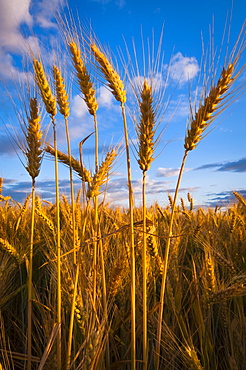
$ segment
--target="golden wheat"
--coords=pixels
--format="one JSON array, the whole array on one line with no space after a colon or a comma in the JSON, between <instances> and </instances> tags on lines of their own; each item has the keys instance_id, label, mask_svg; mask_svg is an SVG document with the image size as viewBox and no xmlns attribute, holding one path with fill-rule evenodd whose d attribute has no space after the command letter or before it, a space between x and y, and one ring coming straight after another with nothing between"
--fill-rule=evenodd
<instances>
[{"instance_id":1,"label":"golden wheat","mask_svg":"<svg viewBox=\"0 0 246 370\"><path fill-rule=\"evenodd\" d=\"M155 114L153 106L152 88L145 79L142 89L141 94L141 99L139 103L140 109L140 121L137 125L137 130L139 141L139 148L138 153L139 157L138 161L141 171L147 171L150 167L150 165L153 160L154 144L154 140L155 128L154 130L155 122Z\"/></svg>"},{"instance_id":2,"label":"golden wheat","mask_svg":"<svg viewBox=\"0 0 246 370\"><path fill-rule=\"evenodd\" d=\"M109 172L113 164L113 162L117 154L116 153L114 149L107 153L105 160L101 163L101 164L98 171L93 177L92 182L91 180L89 191L88 189L87 196L88 198L92 198L99 195L101 186L106 182L108 178Z\"/></svg>"},{"instance_id":3,"label":"golden wheat","mask_svg":"<svg viewBox=\"0 0 246 370\"><path fill-rule=\"evenodd\" d=\"M36 98L30 98L30 116L28 120L28 124L26 138L27 143L28 147L25 153L27 160L27 164L26 168L30 176L34 179L39 175L41 162L42 160L42 155L43 151L41 147L42 145L42 138L43 134L40 128L40 118L39 111Z\"/></svg>"},{"instance_id":4,"label":"golden wheat","mask_svg":"<svg viewBox=\"0 0 246 370\"><path fill-rule=\"evenodd\" d=\"M53 74L55 86L57 102L58 104L60 113L65 117L63 118L68 118L70 114L70 110L69 106L68 97L65 86L63 76L62 78L61 72L57 66L53 66Z\"/></svg>"},{"instance_id":5,"label":"golden wheat","mask_svg":"<svg viewBox=\"0 0 246 370\"><path fill-rule=\"evenodd\" d=\"M76 69L76 73L77 81L79 85L80 89L83 94L83 98L88 108L89 113L94 116L96 113L98 109L98 105L96 100L95 91L95 90L91 81L90 80L90 76L87 71L86 67L81 56L81 53L79 48L77 44L73 41L69 43L70 51L71 51L74 68Z\"/></svg>"},{"instance_id":6,"label":"golden wheat","mask_svg":"<svg viewBox=\"0 0 246 370\"><path fill-rule=\"evenodd\" d=\"M185 140L184 148L188 151L195 149L197 145L202 138L204 131L208 128L214 117L215 112L221 109L221 105L218 104L225 98L225 94L231 86L235 79L232 76L236 61L235 63L229 64L226 69L222 69L221 76L218 81L216 86L211 88L208 95L204 100L204 103L200 107L196 113L194 119L192 119L186 135Z\"/></svg>"},{"instance_id":7,"label":"golden wheat","mask_svg":"<svg viewBox=\"0 0 246 370\"><path fill-rule=\"evenodd\" d=\"M53 233L55 229L54 228L53 222L41 211L39 209L35 208L35 212L47 225L49 229L50 229Z\"/></svg>"},{"instance_id":8,"label":"golden wheat","mask_svg":"<svg viewBox=\"0 0 246 370\"><path fill-rule=\"evenodd\" d=\"M72 157L71 158L71 166L73 170L77 173L84 182L86 182L90 183L92 180L92 178L90 172L83 166L82 168L79 161ZM70 159L68 155L58 150L57 149L58 160L64 164L68 166L70 166ZM54 157L55 157L55 150L51 145L47 144L46 143L46 147L43 149Z\"/></svg>"},{"instance_id":9,"label":"golden wheat","mask_svg":"<svg viewBox=\"0 0 246 370\"><path fill-rule=\"evenodd\" d=\"M0 238L0 244L1 248L5 251L10 255L16 259L17 263L19 263L23 262L23 258L22 257L16 249L16 248L11 245L6 239Z\"/></svg>"},{"instance_id":10,"label":"golden wheat","mask_svg":"<svg viewBox=\"0 0 246 370\"><path fill-rule=\"evenodd\" d=\"M44 69L42 64L43 63L34 58L33 63L34 70L35 76L35 80L39 88L40 94L42 98L46 108L47 113L51 115L53 117L55 117L56 113L56 102L55 98L52 93L51 89L44 71Z\"/></svg>"},{"instance_id":11,"label":"golden wheat","mask_svg":"<svg viewBox=\"0 0 246 370\"><path fill-rule=\"evenodd\" d=\"M103 52L98 48L96 44L91 44L91 49L94 54L95 58L99 64L102 72L104 75L106 80L107 80L109 88L110 88L117 101L121 102L123 105L126 101L126 92L124 86L124 85L118 74L113 67L109 60Z\"/></svg>"}]
</instances>

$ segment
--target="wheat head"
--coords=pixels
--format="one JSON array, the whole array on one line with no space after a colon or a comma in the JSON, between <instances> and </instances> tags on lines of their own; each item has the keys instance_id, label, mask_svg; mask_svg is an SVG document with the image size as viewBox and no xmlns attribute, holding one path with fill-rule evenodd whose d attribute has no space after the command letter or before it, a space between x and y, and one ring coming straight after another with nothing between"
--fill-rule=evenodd
<instances>
[{"instance_id":1,"label":"wheat head","mask_svg":"<svg viewBox=\"0 0 246 370\"><path fill-rule=\"evenodd\" d=\"M114 149L107 153L105 160L101 163L101 164L98 171L94 176L90 185L90 187L87 193L87 198L92 198L98 195L99 195L101 186L106 182L111 168L114 160L117 154L116 153Z\"/></svg>"},{"instance_id":2,"label":"wheat head","mask_svg":"<svg viewBox=\"0 0 246 370\"><path fill-rule=\"evenodd\" d=\"M71 157L71 166L73 170L77 173L84 182L90 183L92 180L92 178L90 172L83 166L82 168L80 162L73 157ZM68 166L70 166L70 159L68 155L58 150L57 152L58 158L59 161ZM46 144L46 147L43 149L54 157L55 157L55 152L54 148L50 145Z\"/></svg>"},{"instance_id":3,"label":"wheat head","mask_svg":"<svg viewBox=\"0 0 246 370\"><path fill-rule=\"evenodd\" d=\"M62 77L61 72L57 66L53 66L53 74L55 86L57 102L59 106L59 109L60 113L65 117L63 118L68 118L70 114L70 109L68 99L68 95L65 88L64 80Z\"/></svg>"},{"instance_id":4,"label":"wheat head","mask_svg":"<svg viewBox=\"0 0 246 370\"><path fill-rule=\"evenodd\" d=\"M227 68L222 70L221 75L215 87L211 87L210 91L208 95L204 100L204 103L200 107L196 113L194 118L191 122L186 134L184 147L187 152L193 150L197 145L200 141L204 132L209 126L212 121L213 121L215 113L220 111L223 105L219 105L225 97L225 94L231 86L235 79L232 76L236 62L233 63L229 64Z\"/></svg>"},{"instance_id":5,"label":"wheat head","mask_svg":"<svg viewBox=\"0 0 246 370\"><path fill-rule=\"evenodd\" d=\"M110 62L104 53L100 51L96 44L91 44L91 49L95 57L95 58L100 66L100 68L106 79L108 83L109 88L110 88L112 93L115 97L117 101L121 102L123 105L126 101L126 92L124 88L124 85L118 74L115 70Z\"/></svg>"},{"instance_id":6,"label":"wheat head","mask_svg":"<svg viewBox=\"0 0 246 370\"><path fill-rule=\"evenodd\" d=\"M77 81L79 85L80 89L83 94L83 98L88 108L89 113L94 116L95 115L98 108L98 106L95 95L95 91L92 84L90 80L90 76L87 71L86 67L81 56L81 53L79 48L76 43L73 41L69 43L70 51L71 51L74 68L76 69L76 73Z\"/></svg>"},{"instance_id":7,"label":"wheat head","mask_svg":"<svg viewBox=\"0 0 246 370\"><path fill-rule=\"evenodd\" d=\"M36 59L33 60L33 65L35 76L35 80L39 88L40 92L40 94L45 105L47 113L51 115L53 118L56 114L56 100L52 93L51 89L46 76L45 73L42 63Z\"/></svg>"},{"instance_id":8,"label":"wheat head","mask_svg":"<svg viewBox=\"0 0 246 370\"><path fill-rule=\"evenodd\" d=\"M8 240L0 238L0 244L1 248L5 251L10 255L16 259L17 263L21 263L23 260L23 259L18 252L15 247L12 246L8 241Z\"/></svg>"},{"instance_id":9,"label":"wheat head","mask_svg":"<svg viewBox=\"0 0 246 370\"><path fill-rule=\"evenodd\" d=\"M153 104L152 89L145 79L142 89L141 94L141 99L139 103L140 109L140 115L141 115L139 124L137 125L137 129L139 141L139 149L138 153L139 157L138 161L141 171L147 171L150 167L150 165L153 160L154 144L154 140L153 140L155 132L154 125L155 127L155 113L153 108Z\"/></svg>"},{"instance_id":10,"label":"wheat head","mask_svg":"<svg viewBox=\"0 0 246 370\"><path fill-rule=\"evenodd\" d=\"M40 128L40 118L39 111L36 98L30 98L30 116L28 120L28 124L26 138L27 143L28 147L25 153L27 158L27 164L26 168L30 176L34 179L39 175L42 158L43 149L41 149L42 143L42 138L43 134Z\"/></svg>"}]
</instances>

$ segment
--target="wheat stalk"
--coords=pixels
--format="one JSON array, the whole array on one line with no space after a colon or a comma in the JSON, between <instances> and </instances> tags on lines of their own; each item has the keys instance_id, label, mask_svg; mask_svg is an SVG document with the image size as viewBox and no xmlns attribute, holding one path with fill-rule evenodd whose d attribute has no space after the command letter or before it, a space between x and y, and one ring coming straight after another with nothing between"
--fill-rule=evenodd
<instances>
[{"instance_id":1,"label":"wheat stalk","mask_svg":"<svg viewBox=\"0 0 246 370\"><path fill-rule=\"evenodd\" d=\"M142 171L142 202L143 224L143 241L142 256L143 264L142 268L143 276L143 284L142 288L143 298L143 369L147 370L148 362L148 343L147 312L147 258L146 221L146 173L149 168L153 160L155 125L155 112L153 106L152 88L145 79L141 91L141 95L139 100L140 120L137 124L137 132L139 144L138 156L139 156L138 162L139 166Z\"/></svg>"},{"instance_id":2,"label":"wheat stalk","mask_svg":"<svg viewBox=\"0 0 246 370\"><path fill-rule=\"evenodd\" d=\"M59 196L59 181L58 166L57 143L57 137L56 124L55 117L57 112L56 107L56 100L52 93L51 89L48 82L42 63L36 59L34 59L33 64L35 75L35 80L39 88L41 96L45 105L47 113L49 113L51 117L53 128L53 136L55 155L55 178L56 200L56 210L57 232L56 236L57 244L57 322L58 326L57 345L57 369L60 370L61 368L61 265L60 261L61 251L60 228L60 219Z\"/></svg>"},{"instance_id":3,"label":"wheat stalk","mask_svg":"<svg viewBox=\"0 0 246 370\"><path fill-rule=\"evenodd\" d=\"M205 131L213 121L228 105L234 95L233 93L228 93L229 90L241 74L242 70L239 71L236 75L232 75L238 62L239 55L236 55L233 61L230 62L227 67L223 69L215 87L211 86L208 96L204 98L203 104L200 107L196 113L194 119L192 119L186 134L184 146L185 150L180 169L175 191L170 220L168 234L168 238L164 256L164 268L162 276L160 299L160 304L157 331L156 358L156 368L159 369L159 358L160 350L161 332L164 303L164 299L169 253L171 240L173 232L173 225L175 209L182 176L188 154L190 151L195 149L197 145L202 139Z\"/></svg>"},{"instance_id":4,"label":"wheat stalk","mask_svg":"<svg viewBox=\"0 0 246 370\"><path fill-rule=\"evenodd\" d=\"M104 52L101 51L95 43L91 43L90 47L100 67L101 72L103 73L106 80L110 89L116 100L121 103L121 108L123 121L125 142L127 167L128 189L129 208L130 220L131 265L131 370L136 370L136 322L135 312L136 308L135 289L135 258L134 235L134 228L133 205L133 194L131 172L131 164L129 146L129 138L128 131L125 108L126 97L126 93L123 82Z\"/></svg>"},{"instance_id":5,"label":"wheat stalk","mask_svg":"<svg viewBox=\"0 0 246 370\"><path fill-rule=\"evenodd\" d=\"M39 110L36 98L30 98L30 114L28 118L27 133L25 134L26 138L27 148L24 152L27 159L27 164L26 169L31 177L32 179L32 191L31 195L32 199L31 224L30 247L30 251L28 271L28 331L27 336L28 348L28 352L27 369L31 370L32 346L32 285L33 263L33 255L34 233L34 224L35 202L35 178L39 175L41 163L43 155L42 144L42 138L43 134L41 130L41 126L40 123L41 117L39 114Z\"/></svg>"}]
</instances>

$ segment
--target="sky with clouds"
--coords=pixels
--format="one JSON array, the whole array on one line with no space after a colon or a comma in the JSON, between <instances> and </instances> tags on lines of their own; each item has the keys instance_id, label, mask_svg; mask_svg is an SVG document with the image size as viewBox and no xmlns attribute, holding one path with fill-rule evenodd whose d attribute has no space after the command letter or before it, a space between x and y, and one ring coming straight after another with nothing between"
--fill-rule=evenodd
<instances>
[{"instance_id":1,"label":"sky with clouds","mask_svg":"<svg viewBox=\"0 0 246 370\"><path fill-rule=\"evenodd\" d=\"M211 65L209 43L212 37L214 46L214 64L221 70L226 52L231 50L241 29L246 11L246 4L240 0L234 0L233 9L231 0L208 0L205 5L193 0L162 1L158 0L67 0L0 0L0 91L1 95L0 116L0 177L4 177L4 195L8 195L21 202L30 191L30 180L22 163L23 158L14 141L15 136L21 140L22 115L17 112L23 112L28 86L33 91L29 56L31 51L41 54L47 71L57 59L66 70L66 54L54 16L58 11L62 19L78 13L82 26L90 24L102 45L110 48L110 52L128 91L128 120L131 143L133 184L136 202L141 200L141 174L136 159L136 135L133 120L137 119L136 100L131 90L131 83L139 84L147 73L155 89L154 94L158 113L158 133L162 132L155 153L156 158L148 172L147 189L149 205L156 201L163 205L167 204L167 194L173 194L184 150L183 144L190 107L194 109L202 86L202 54L207 55L206 64ZM211 131L189 155L181 184L180 196L185 197L189 191L197 205L213 205L231 202L232 191L238 191L245 195L246 177L246 122L245 118L246 94L235 97L235 102L211 125ZM109 146L116 145L122 149L123 131L120 107L108 89L101 83L102 77L96 77L94 66L89 67L97 93L100 155L102 161ZM78 143L93 131L93 120L72 79L71 67L67 65L65 78L69 87L71 114L69 121L73 155L78 157ZM125 156L122 151L114 168L114 172L107 189L107 201L113 205L126 204L127 194ZM51 200L54 195L53 161L45 155L37 183L38 190L44 199ZM93 171L93 151L94 141L93 134L84 146L84 157L87 166ZM57 119L59 149L66 151L66 142L64 124L60 115ZM60 186L62 192L69 194L68 170L60 165ZM43 113L43 127L47 129L47 140L52 140L52 131L48 131L49 119ZM225 36L221 49L224 27L229 13L231 27ZM76 189L80 187L80 180L75 178ZM240 65L246 62L243 54ZM245 71L241 77L241 83L246 76ZM127 78L129 73L130 83ZM230 13L232 7L232 19Z\"/></svg>"}]
</instances>

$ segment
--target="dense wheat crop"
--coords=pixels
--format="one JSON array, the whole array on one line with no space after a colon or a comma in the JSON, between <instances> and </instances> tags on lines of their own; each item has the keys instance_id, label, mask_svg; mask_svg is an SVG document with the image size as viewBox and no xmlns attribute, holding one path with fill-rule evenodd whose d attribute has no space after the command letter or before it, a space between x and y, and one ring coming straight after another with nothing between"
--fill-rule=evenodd
<instances>
[{"instance_id":1,"label":"dense wheat crop","mask_svg":"<svg viewBox=\"0 0 246 370\"><path fill-rule=\"evenodd\" d=\"M208 65L209 78L204 78L200 96L192 106L184 143L184 154L174 197L169 196L170 205L164 207L157 204L146 207L146 174L153 160L158 141L157 132L165 105L165 92L157 89L153 72L145 70L143 80L134 80L130 69L123 71L129 80L125 82L109 56L95 38L88 34L77 35L60 22L70 66L64 72L59 64L44 69L41 57L30 53L36 91L30 98L30 106L24 127L26 147L21 147L27 162L26 168L32 179L30 194L21 205L8 196L0 195L0 365L4 370L21 369L73 370L106 369L185 369L240 370L245 368L246 360L246 201L239 193L234 192L235 202L226 208L205 209L196 207L189 192L186 201L178 196L181 179L187 157L204 137L205 132L220 113L230 105L245 89L240 58L244 50L244 27L231 53L227 55L222 71L217 71ZM128 208L113 208L108 205L106 187L118 156L119 147L110 148L100 163L98 155L98 134L100 130L97 114L97 93L94 81L97 72L101 82L102 78L120 106L126 160L128 191ZM94 169L88 170L83 162L82 147L88 138L80 138L80 159L73 157L71 153L69 131L70 102L64 77L70 74L71 80L80 90L89 112L94 117L95 153ZM131 86L139 115L136 119L136 129L138 140L137 161L142 172L142 206L134 206L126 109L128 96L125 85ZM43 201L35 192L35 180L38 176L44 153L55 161L56 199L52 202ZM46 143L41 129L41 111L38 106L42 101L53 126L53 143ZM70 197L59 194L58 162L69 167ZM63 118L67 142L67 153L58 150L56 123L58 117ZM74 192L73 175L81 179L81 190ZM1 192L5 182L1 179Z\"/></svg>"}]
</instances>

